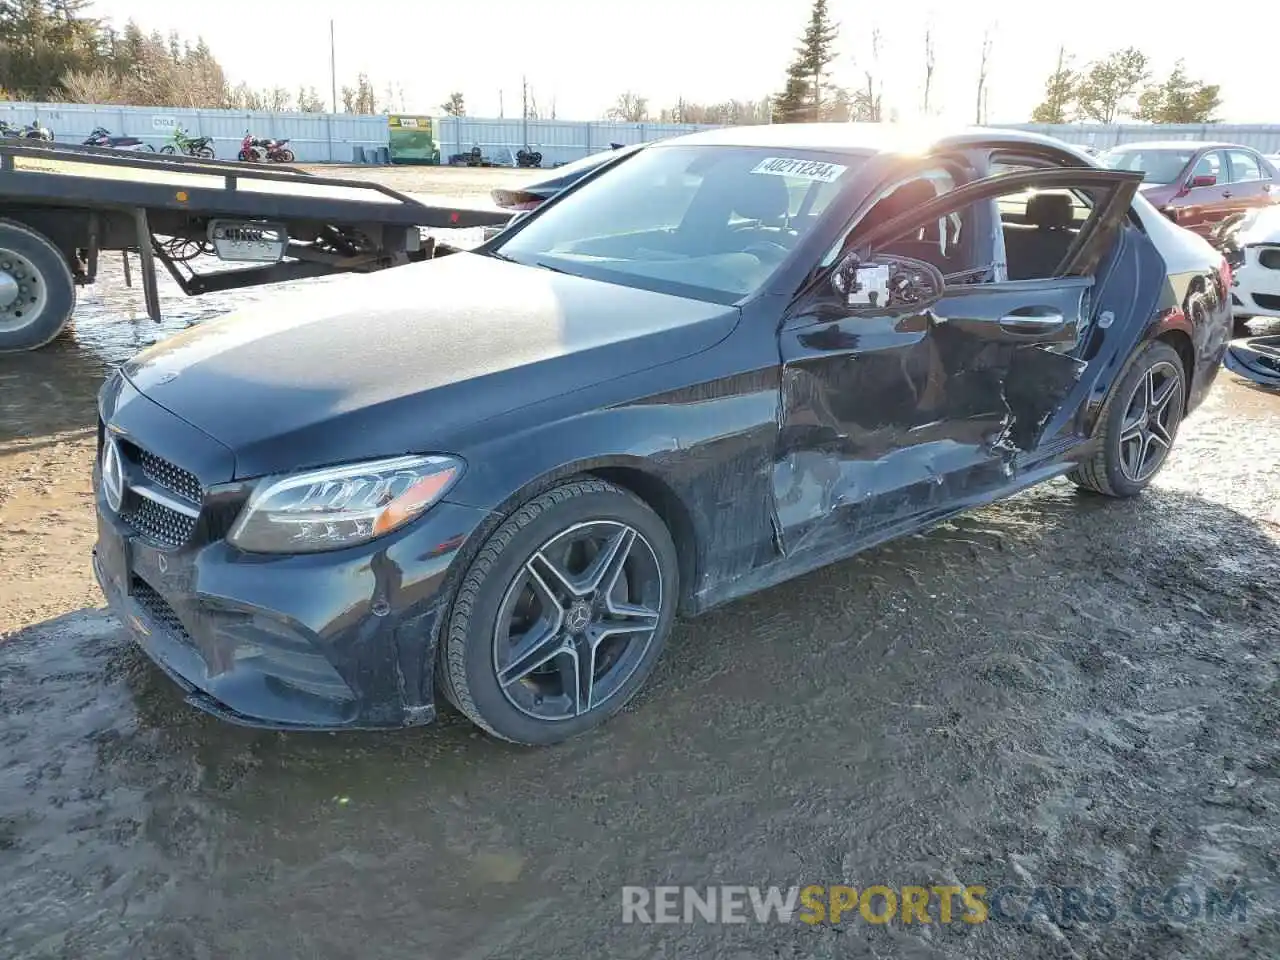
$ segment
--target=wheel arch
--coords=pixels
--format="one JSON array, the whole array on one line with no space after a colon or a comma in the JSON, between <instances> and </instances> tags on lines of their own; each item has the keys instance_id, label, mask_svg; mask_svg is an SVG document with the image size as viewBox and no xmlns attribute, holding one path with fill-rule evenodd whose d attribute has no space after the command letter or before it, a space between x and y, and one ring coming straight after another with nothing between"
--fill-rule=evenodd
<instances>
[{"instance_id":1,"label":"wheel arch","mask_svg":"<svg viewBox=\"0 0 1280 960\"><path fill-rule=\"evenodd\" d=\"M1185 413L1190 402L1195 368L1195 352L1193 342L1190 335L1186 331L1179 328L1170 328L1157 335L1154 340L1168 344L1178 353L1181 359L1186 379L1183 404Z\"/></svg>"},{"instance_id":2,"label":"wheel arch","mask_svg":"<svg viewBox=\"0 0 1280 960\"><path fill-rule=\"evenodd\" d=\"M677 551L681 584L680 595L680 611L689 613L693 586L696 582L700 554L697 530L690 507L671 482L647 458L616 454L598 456L567 462L527 480L492 510L492 518L477 531L473 546L477 551L493 530L525 504L558 485L577 479L589 477L606 481L633 494L653 510L668 528Z\"/></svg>"}]
</instances>

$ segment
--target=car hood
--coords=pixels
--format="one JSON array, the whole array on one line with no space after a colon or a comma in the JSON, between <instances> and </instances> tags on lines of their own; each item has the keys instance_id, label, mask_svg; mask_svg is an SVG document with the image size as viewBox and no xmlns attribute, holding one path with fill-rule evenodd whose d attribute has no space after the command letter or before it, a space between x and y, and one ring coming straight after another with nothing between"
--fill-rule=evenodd
<instances>
[{"instance_id":1,"label":"car hood","mask_svg":"<svg viewBox=\"0 0 1280 960\"><path fill-rule=\"evenodd\" d=\"M141 393L234 451L236 479L361 458L434 450L456 452L471 427L503 413L705 350L727 336L741 316L737 308L624 287L468 253L366 275L345 277L267 298L252 307L181 333L135 356L121 371Z\"/></svg>"}]
</instances>

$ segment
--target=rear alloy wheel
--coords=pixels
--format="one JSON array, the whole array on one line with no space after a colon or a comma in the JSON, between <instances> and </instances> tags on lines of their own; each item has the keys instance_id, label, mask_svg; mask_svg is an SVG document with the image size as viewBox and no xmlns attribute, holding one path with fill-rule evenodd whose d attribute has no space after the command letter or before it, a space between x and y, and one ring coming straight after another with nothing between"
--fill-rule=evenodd
<instances>
[{"instance_id":1,"label":"rear alloy wheel","mask_svg":"<svg viewBox=\"0 0 1280 960\"><path fill-rule=\"evenodd\" d=\"M0 220L0 353L28 351L41 347L53 340L64 330L74 311L76 298L74 280L63 254L43 235L16 222Z\"/></svg>"},{"instance_id":2,"label":"rear alloy wheel","mask_svg":"<svg viewBox=\"0 0 1280 960\"><path fill-rule=\"evenodd\" d=\"M1185 409L1186 395L1186 376L1181 356L1167 343L1153 340L1144 347L1110 397L1100 414L1101 447L1091 460L1078 466L1069 476L1081 487L1113 497L1131 497L1144 490L1163 466L1172 448Z\"/></svg>"},{"instance_id":3,"label":"rear alloy wheel","mask_svg":"<svg viewBox=\"0 0 1280 960\"><path fill-rule=\"evenodd\" d=\"M562 741L592 728L623 707L648 677L672 628L679 587L678 563L672 537L660 518L636 496L601 480L580 480L554 488L524 505L492 535L473 562L461 586L442 642L440 675L445 696L473 722L497 737L522 744L543 745Z\"/></svg>"}]
</instances>

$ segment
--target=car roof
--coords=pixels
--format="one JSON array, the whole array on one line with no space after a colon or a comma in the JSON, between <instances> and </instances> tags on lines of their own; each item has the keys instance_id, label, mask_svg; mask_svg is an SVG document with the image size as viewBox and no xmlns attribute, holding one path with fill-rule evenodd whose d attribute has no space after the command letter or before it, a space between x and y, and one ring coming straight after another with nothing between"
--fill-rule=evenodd
<instances>
[{"instance_id":1,"label":"car roof","mask_svg":"<svg viewBox=\"0 0 1280 960\"><path fill-rule=\"evenodd\" d=\"M1123 143L1108 149L1113 150L1130 150L1134 149L1157 150L1185 150L1189 148L1193 150L1231 148L1253 149L1241 144L1222 141L1173 140L1149 141Z\"/></svg>"},{"instance_id":2,"label":"car roof","mask_svg":"<svg viewBox=\"0 0 1280 960\"><path fill-rule=\"evenodd\" d=\"M990 127L957 127L931 124L890 124L850 122L842 123L766 124L722 127L663 140L654 146L698 145L830 150L868 155L879 154L926 153L939 148L957 148L980 144L1045 147L1087 158L1079 148L1056 139L1032 132Z\"/></svg>"}]
</instances>

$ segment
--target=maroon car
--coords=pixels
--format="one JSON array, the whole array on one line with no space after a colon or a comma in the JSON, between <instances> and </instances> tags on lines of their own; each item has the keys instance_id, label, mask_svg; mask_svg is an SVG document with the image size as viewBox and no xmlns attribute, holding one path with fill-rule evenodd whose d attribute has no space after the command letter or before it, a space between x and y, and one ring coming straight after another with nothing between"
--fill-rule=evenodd
<instances>
[{"instance_id":1,"label":"maroon car","mask_svg":"<svg viewBox=\"0 0 1280 960\"><path fill-rule=\"evenodd\" d=\"M1145 175L1141 189L1146 199L1180 225L1207 237L1215 226L1231 214L1280 201L1280 174L1270 160L1251 148L1234 144L1191 141L1166 141L1120 145L1100 155L1097 160L1104 166L1118 170L1143 171Z\"/></svg>"}]
</instances>

